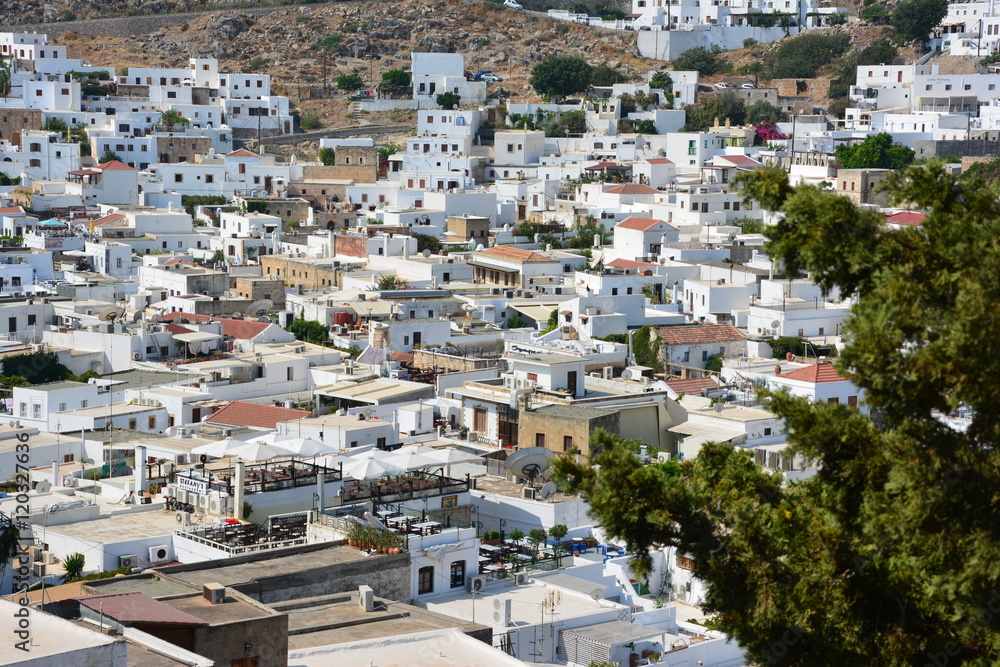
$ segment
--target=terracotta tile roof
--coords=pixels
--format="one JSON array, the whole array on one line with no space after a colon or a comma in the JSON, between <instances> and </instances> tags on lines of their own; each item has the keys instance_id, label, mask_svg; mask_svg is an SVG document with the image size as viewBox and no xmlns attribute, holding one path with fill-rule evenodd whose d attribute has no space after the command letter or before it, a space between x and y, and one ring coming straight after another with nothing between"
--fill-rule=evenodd
<instances>
[{"instance_id":1,"label":"terracotta tile roof","mask_svg":"<svg viewBox=\"0 0 1000 667\"><path fill-rule=\"evenodd\" d=\"M274 429L278 423L300 419L312 413L308 411L290 409L283 407L239 401L233 401L214 413L206 421L211 423L229 426L244 426Z\"/></svg>"},{"instance_id":2,"label":"terracotta tile roof","mask_svg":"<svg viewBox=\"0 0 1000 667\"><path fill-rule=\"evenodd\" d=\"M0 215L8 214L23 213L26 211L20 206L12 206L10 207L0 207Z\"/></svg>"},{"instance_id":3,"label":"terracotta tile roof","mask_svg":"<svg viewBox=\"0 0 1000 667\"><path fill-rule=\"evenodd\" d=\"M221 324L224 336L240 340L249 340L257 336L270 326L271 322L260 322L214 317L202 314L174 312L164 315L163 320L167 321L185 319L194 322L206 322L211 319Z\"/></svg>"},{"instance_id":4,"label":"terracotta tile roof","mask_svg":"<svg viewBox=\"0 0 1000 667\"><path fill-rule=\"evenodd\" d=\"M719 385L712 376L707 377L672 380L668 380L666 383L675 393L680 394L696 395L701 393L702 389L718 389Z\"/></svg>"},{"instance_id":5,"label":"terracotta tile roof","mask_svg":"<svg viewBox=\"0 0 1000 667\"><path fill-rule=\"evenodd\" d=\"M613 162L602 161L597 164L589 166L584 168L584 170L601 170L605 169L609 167L617 167L619 163Z\"/></svg>"},{"instance_id":6,"label":"terracotta tile roof","mask_svg":"<svg viewBox=\"0 0 1000 667\"><path fill-rule=\"evenodd\" d=\"M246 149L241 148L231 152L224 157L258 157L260 156Z\"/></svg>"},{"instance_id":7,"label":"terracotta tile roof","mask_svg":"<svg viewBox=\"0 0 1000 667\"><path fill-rule=\"evenodd\" d=\"M655 194L660 192L654 188L648 186L636 184L626 184L624 185L616 186L604 191L605 193L614 194Z\"/></svg>"},{"instance_id":8,"label":"terracotta tile roof","mask_svg":"<svg viewBox=\"0 0 1000 667\"><path fill-rule=\"evenodd\" d=\"M652 218L634 216L630 216L616 225L616 228L630 229L632 230L647 231L652 228L661 223L665 224L669 227L673 227L664 221L658 219Z\"/></svg>"},{"instance_id":9,"label":"terracotta tile roof","mask_svg":"<svg viewBox=\"0 0 1000 667\"><path fill-rule=\"evenodd\" d=\"M653 158L651 159L646 159L645 161L650 164L674 164L671 160L664 158Z\"/></svg>"},{"instance_id":10,"label":"terracotta tile roof","mask_svg":"<svg viewBox=\"0 0 1000 667\"><path fill-rule=\"evenodd\" d=\"M93 222L94 226L99 226L108 223L123 219L127 216L121 213L113 213L111 214L96 220Z\"/></svg>"},{"instance_id":11,"label":"terracotta tile roof","mask_svg":"<svg viewBox=\"0 0 1000 667\"><path fill-rule=\"evenodd\" d=\"M907 226L920 226L926 217L926 215L918 212L904 211L886 217L888 223Z\"/></svg>"},{"instance_id":12,"label":"terracotta tile roof","mask_svg":"<svg viewBox=\"0 0 1000 667\"><path fill-rule=\"evenodd\" d=\"M101 611L103 606L103 615L127 625L148 623L166 625L201 626L208 625L207 621L138 592L128 592L126 593L98 595L78 598L79 604L94 611Z\"/></svg>"},{"instance_id":13,"label":"terracotta tile roof","mask_svg":"<svg viewBox=\"0 0 1000 667\"><path fill-rule=\"evenodd\" d=\"M681 345L715 343L744 340L744 336L733 326L724 324L701 324L697 325L686 325L657 328L657 333L665 345Z\"/></svg>"},{"instance_id":14,"label":"terracotta tile roof","mask_svg":"<svg viewBox=\"0 0 1000 667\"><path fill-rule=\"evenodd\" d=\"M643 262L619 258L607 263L607 266L617 268L632 269L636 269L650 267L657 267L658 265L654 263Z\"/></svg>"},{"instance_id":15,"label":"terracotta tile roof","mask_svg":"<svg viewBox=\"0 0 1000 667\"><path fill-rule=\"evenodd\" d=\"M175 324L166 324L164 327L167 331L173 334L194 333L196 331L183 326Z\"/></svg>"},{"instance_id":16,"label":"terracotta tile roof","mask_svg":"<svg viewBox=\"0 0 1000 667\"><path fill-rule=\"evenodd\" d=\"M833 363L826 361L821 362L789 372L783 373L777 377L801 381L814 384L828 382L841 382L849 379L839 374Z\"/></svg>"},{"instance_id":17,"label":"terracotta tile roof","mask_svg":"<svg viewBox=\"0 0 1000 667\"><path fill-rule=\"evenodd\" d=\"M181 258L172 258L163 263L161 266L170 266L180 264L184 264L194 266L192 262L186 260Z\"/></svg>"},{"instance_id":18,"label":"terracotta tile roof","mask_svg":"<svg viewBox=\"0 0 1000 667\"><path fill-rule=\"evenodd\" d=\"M413 365L414 359L414 355L410 353L398 352L390 352L390 361L395 361L399 362L404 365L409 366Z\"/></svg>"},{"instance_id":19,"label":"terracotta tile roof","mask_svg":"<svg viewBox=\"0 0 1000 667\"><path fill-rule=\"evenodd\" d=\"M121 170L136 171L135 168L129 166L118 160L113 160L108 162L97 165L95 169L102 170Z\"/></svg>"},{"instance_id":20,"label":"terracotta tile roof","mask_svg":"<svg viewBox=\"0 0 1000 667\"><path fill-rule=\"evenodd\" d=\"M721 155L718 159L727 161L734 165L743 166L762 166L761 163L744 155Z\"/></svg>"},{"instance_id":21,"label":"terracotta tile roof","mask_svg":"<svg viewBox=\"0 0 1000 667\"><path fill-rule=\"evenodd\" d=\"M524 249L507 246L495 246L476 253L480 255L484 255L491 258L506 260L519 263L540 262L551 262L555 260L533 251Z\"/></svg>"}]
</instances>

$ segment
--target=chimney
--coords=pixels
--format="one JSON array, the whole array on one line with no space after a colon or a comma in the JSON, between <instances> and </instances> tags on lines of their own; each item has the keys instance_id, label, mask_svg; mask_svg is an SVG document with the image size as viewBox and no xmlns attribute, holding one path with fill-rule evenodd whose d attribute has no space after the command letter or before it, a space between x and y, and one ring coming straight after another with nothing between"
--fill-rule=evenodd
<instances>
[{"instance_id":1,"label":"chimney","mask_svg":"<svg viewBox=\"0 0 1000 667\"><path fill-rule=\"evenodd\" d=\"M137 445L135 448L135 464L136 488L137 494L147 490L146 469L146 445Z\"/></svg>"},{"instance_id":2,"label":"chimney","mask_svg":"<svg viewBox=\"0 0 1000 667\"><path fill-rule=\"evenodd\" d=\"M244 491L245 475L245 461L238 459L235 466L236 482L234 497L234 517L239 520L243 520Z\"/></svg>"}]
</instances>

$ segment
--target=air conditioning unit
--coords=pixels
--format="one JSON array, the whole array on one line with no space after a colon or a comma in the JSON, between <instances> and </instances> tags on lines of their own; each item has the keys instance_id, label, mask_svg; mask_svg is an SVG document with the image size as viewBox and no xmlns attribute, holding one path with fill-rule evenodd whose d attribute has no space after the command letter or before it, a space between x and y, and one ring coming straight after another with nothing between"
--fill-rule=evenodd
<instances>
[{"instance_id":1,"label":"air conditioning unit","mask_svg":"<svg viewBox=\"0 0 1000 667\"><path fill-rule=\"evenodd\" d=\"M515 585L527 585L530 580L530 574L527 572L518 572L514 574L514 581Z\"/></svg>"},{"instance_id":2,"label":"air conditioning unit","mask_svg":"<svg viewBox=\"0 0 1000 667\"><path fill-rule=\"evenodd\" d=\"M493 620L495 624L505 627L511 625L511 599L498 597L493 600Z\"/></svg>"},{"instance_id":3,"label":"air conditioning unit","mask_svg":"<svg viewBox=\"0 0 1000 667\"><path fill-rule=\"evenodd\" d=\"M228 498L214 496L209 499L209 505L208 509L209 513L221 516L227 515L229 510L229 498Z\"/></svg>"},{"instance_id":4,"label":"air conditioning unit","mask_svg":"<svg viewBox=\"0 0 1000 667\"><path fill-rule=\"evenodd\" d=\"M137 555L128 555L124 556L119 556L119 568L129 568L129 569L137 567L138 563Z\"/></svg>"},{"instance_id":5,"label":"air conditioning unit","mask_svg":"<svg viewBox=\"0 0 1000 667\"><path fill-rule=\"evenodd\" d=\"M46 577L47 567L46 563L40 562L34 562L32 567L33 573L36 577Z\"/></svg>"},{"instance_id":6,"label":"air conditioning unit","mask_svg":"<svg viewBox=\"0 0 1000 667\"><path fill-rule=\"evenodd\" d=\"M206 494L197 494L197 507L204 509L208 509L209 505L209 496ZM191 502L190 497L189 498L189 502Z\"/></svg>"},{"instance_id":7,"label":"air conditioning unit","mask_svg":"<svg viewBox=\"0 0 1000 667\"><path fill-rule=\"evenodd\" d=\"M43 556L42 556L44 549L42 546L34 545L30 547L32 559L34 561L41 561Z\"/></svg>"},{"instance_id":8,"label":"air conditioning unit","mask_svg":"<svg viewBox=\"0 0 1000 667\"><path fill-rule=\"evenodd\" d=\"M511 376L504 377L504 387L510 389L515 388L516 384L515 378Z\"/></svg>"},{"instance_id":9,"label":"air conditioning unit","mask_svg":"<svg viewBox=\"0 0 1000 667\"><path fill-rule=\"evenodd\" d=\"M150 563L155 565L171 561L172 557L169 546L165 545L150 547L148 551L149 559Z\"/></svg>"},{"instance_id":10,"label":"air conditioning unit","mask_svg":"<svg viewBox=\"0 0 1000 667\"><path fill-rule=\"evenodd\" d=\"M138 361L142 359L142 354L138 352L136 352L132 354L132 359L136 361Z\"/></svg>"},{"instance_id":11,"label":"air conditioning unit","mask_svg":"<svg viewBox=\"0 0 1000 667\"><path fill-rule=\"evenodd\" d=\"M487 579L485 576L469 576L467 580L467 590L471 593L480 593L484 591Z\"/></svg>"},{"instance_id":12,"label":"air conditioning unit","mask_svg":"<svg viewBox=\"0 0 1000 667\"><path fill-rule=\"evenodd\" d=\"M189 495L187 491L182 489L178 489L175 494L176 502L186 504L189 502Z\"/></svg>"},{"instance_id":13,"label":"air conditioning unit","mask_svg":"<svg viewBox=\"0 0 1000 667\"><path fill-rule=\"evenodd\" d=\"M529 487L524 487L526 488L522 488L521 493L523 499L527 499L534 500L536 499L536 494L537 490Z\"/></svg>"},{"instance_id":14,"label":"air conditioning unit","mask_svg":"<svg viewBox=\"0 0 1000 667\"><path fill-rule=\"evenodd\" d=\"M670 461L672 457L671 453L661 451L657 453L657 463L665 463Z\"/></svg>"}]
</instances>

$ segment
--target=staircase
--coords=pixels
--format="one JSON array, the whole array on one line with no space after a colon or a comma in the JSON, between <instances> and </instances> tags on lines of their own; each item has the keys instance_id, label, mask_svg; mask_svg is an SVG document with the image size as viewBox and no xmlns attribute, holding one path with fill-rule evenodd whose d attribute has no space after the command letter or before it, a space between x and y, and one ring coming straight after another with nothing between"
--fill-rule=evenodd
<instances>
[{"instance_id":1,"label":"staircase","mask_svg":"<svg viewBox=\"0 0 1000 667\"><path fill-rule=\"evenodd\" d=\"M360 101L352 101L349 107L349 113L360 123L364 124L362 113L362 105Z\"/></svg>"}]
</instances>

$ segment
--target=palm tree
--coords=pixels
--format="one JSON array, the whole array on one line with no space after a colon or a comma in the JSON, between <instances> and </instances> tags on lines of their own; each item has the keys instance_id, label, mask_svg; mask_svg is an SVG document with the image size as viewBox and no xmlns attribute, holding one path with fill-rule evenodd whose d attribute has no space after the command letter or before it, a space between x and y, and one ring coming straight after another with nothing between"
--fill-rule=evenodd
<instances>
[{"instance_id":1,"label":"palm tree","mask_svg":"<svg viewBox=\"0 0 1000 667\"><path fill-rule=\"evenodd\" d=\"M408 287L408 281L395 275L389 274L379 274L377 280L376 285L376 289L383 290L402 289Z\"/></svg>"},{"instance_id":2,"label":"palm tree","mask_svg":"<svg viewBox=\"0 0 1000 667\"><path fill-rule=\"evenodd\" d=\"M63 582L68 583L80 579L85 565L85 557L80 553L75 553L66 557L63 562L64 575L63 576Z\"/></svg>"},{"instance_id":3,"label":"palm tree","mask_svg":"<svg viewBox=\"0 0 1000 667\"><path fill-rule=\"evenodd\" d=\"M178 111L174 109L169 109L160 113L160 124L168 128L172 128L175 126L187 126L191 122Z\"/></svg>"}]
</instances>

